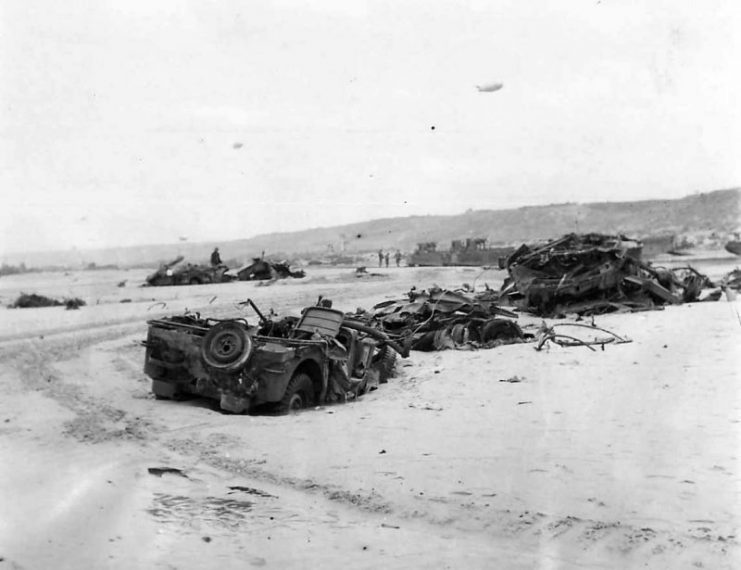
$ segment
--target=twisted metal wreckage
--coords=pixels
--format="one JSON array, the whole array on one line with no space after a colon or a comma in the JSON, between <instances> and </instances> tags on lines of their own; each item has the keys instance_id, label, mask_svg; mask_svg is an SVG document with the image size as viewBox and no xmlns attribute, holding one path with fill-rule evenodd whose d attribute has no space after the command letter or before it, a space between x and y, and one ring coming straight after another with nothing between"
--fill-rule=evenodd
<instances>
[{"instance_id":1,"label":"twisted metal wreckage","mask_svg":"<svg viewBox=\"0 0 741 570\"><path fill-rule=\"evenodd\" d=\"M509 273L500 292L500 302L540 316L549 317L562 317L568 314L593 315L619 311L636 311L653 309L668 304L677 304L702 300L717 300L721 293L707 277L689 266L671 269L653 266L641 260L642 242L619 235L590 234L569 234L559 239L537 245L522 245L500 264Z\"/></svg>"},{"instance_id":2,"label":"twisted metal wreckage","mask_svg":"<svg viewBox=\"0 0 741 570\"><path fill-rule=\"evenodd\" d=\"M388 335L413 350L426 351L454 348L487 348L500 345L524 342L528 337L512 318L517 318L515 314L499 306L495 301L496 293L490 290L471 296L461 291L446 290L435 286L426 291L410 290L406 298L381 302L373 307L373 313L360 309L347 316L381 330Z\"/></svg>"},{"instance_id":3,"label":"twisted metal wreckage","mask_svg":"<svg viewBox=\"0 0 741 570\"><path fill-rule=\"evenodd\" d=\"M146 277L145 286L195 285L209 283L222 283L239 280L244 281L271 281L288 278L304 278L306 273L302 270L292 270L287 261L272 261L261 258L253 258L252 262L235 269L230 269L225 264L214 265L195 264L184 262L184 256L179 256L170 262L161 264L157 270Z\"/></svg>"},{"instance_id":4,"label":"twisted metal wreckage","mask_svg":"<svg viewBox=\"0 0 741 570\"><path fill-rule=\"evenodd\" d=\"M243 302L258 315L258 323L252 324L242 317L227 319L204 318L195 313L150 320L147 334L144 371L152 379L152 392L159 398L178 398L184 395L198 395L215 400L223 410L239 413L260 409L269 409L284 413L318 404L345 401L376 388L393 374L397 354L405 358L411 350L475 349L535 340L537 336L524 333L518 324L506 317L516 316L494 303L491 290L471 297L459 291L449 291L434 287L427 292L411 290L407 299L381 302L370 312L360 309L353 313L344 313L331 307L331 302L320 297L316 306L306 307L299 317L266 317L251 300ZM608 339L582 340L555 333L553 327L539 331L537 350L549 340L563 345L594 345L629 341L615 334Z\"/></svg>"},{"instance_id":5,"label":"twisted metal wreckage","mask_svg":"<svg viewBox=\"0 0 741 570\"><path fill-rule=\"evenodd\" d=\"M171 398L186 393L214 398L225 411L242 412L266 406L284 412L327 402L346 401L378 386L392 376L397 354L406 358L411 350L477 349L517 343L534 342L537 351L552 343L563 347L582 346L591 350L632 340L593 324L572 323L542 324L533 334L527 333L513 320L518 314L500 305L508 302L518 310L544 316L582 315L660 308L662 304L687 302L718 296L706 295L710 280L689 266L671 270L653 267L640 261L640 242L617 236L571 234L540 246L521 246L505 260L509 275L500 292L489 288L477 293L470 287L452 291L435 286L426 291L413 288L402 298L380 302L369 311L360 308L349 314L332 308L332 302L321 297L315 306L303 309L300 317L266 318L251 300L239 304L251 307L260 319L252 325L244 318L216 319L190 314L149 321L144 370L152 380L152 391L159 397ZM728 277L728 286L736 282L736 274Z\"/></svg>"}]
</instances>

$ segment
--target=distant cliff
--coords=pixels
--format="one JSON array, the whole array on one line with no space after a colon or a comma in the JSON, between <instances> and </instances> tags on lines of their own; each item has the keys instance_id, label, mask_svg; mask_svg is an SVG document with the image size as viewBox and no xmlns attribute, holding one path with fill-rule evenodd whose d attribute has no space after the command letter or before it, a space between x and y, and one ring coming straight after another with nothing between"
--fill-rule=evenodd
<instances>
[{"instance_id":1,"label":"distant cliff","mask_svg":"<svg viewBox=\"0 0 741 570\"><path fill-rule=\"evenodd\" d=\"M450 216L419 216L380 219L329 228L317 228L294 232L259 235L252 238L220 242L164 244L82 251L42 252L8 256L7 263L24 263L28 266L56 265L79 266L84 264L151 265L180 254L193 261L206 261L214 245L218 245L223 259L245 261L261 253L308 258L344 251L348 253L372 252L382 248L411 252L420 241L437 241L444 250L452 240L470 237L485 237L494 243L515 244L534 239L555 237L568 232L619 232L639 237L670 233L685 235L715 232L721 236L741 230L741 189L735 188L695 194L677 200L653 200L626 202L572 203L525 207L506 210L478 210Z\"/></svg>"}]
</instances>

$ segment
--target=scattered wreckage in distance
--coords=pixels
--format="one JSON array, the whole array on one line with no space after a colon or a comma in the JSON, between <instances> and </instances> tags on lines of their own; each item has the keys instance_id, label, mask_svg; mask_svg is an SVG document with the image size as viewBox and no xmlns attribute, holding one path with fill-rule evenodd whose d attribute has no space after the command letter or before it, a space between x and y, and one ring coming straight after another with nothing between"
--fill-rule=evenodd
<instances>
[{"instance_id":1,"label":"scattered wreckage in distance","mask_svg":"<svg viewBox=\"0 0 741 570\"><path fill-rule=\"evenodd\" d=\"M187 314L148 321L144 371L152 379L152 391L159 398L176 398L183 395L201 396L218 401L221 409L236 413L267 409L283 413L319 404L344 401L360 395L386 381L393 372L397 353L404 357L408 356L408 349L396 343L382 331L346 317L320 298L320 305L304 308L301 317L266 318L251 300L244 302L258 314L259 324L250 324L245 318L225 319L201 318L199 314Z\"/></svg>"},{"instance_id":2,"label":"scattered wreckage in distance","mask_svg":"<svg viewBox=\"0 0 741 570\"><path fill-rule=\"evenodd\" d=\"M224 265L212 266L211 265L184 263L184 256L179 256L172 261L167 263L162 263L158 269L147 277L145 281L145 286L195 285L209 283L219 283L231 281L230 277L226 275L228 267Z\"/></svg>"},{"instance_id":3,"label":"scattered wreckage in distance","mask_svg":"<svg viewBox=\"0 0 741 570\"><path fill-rule=\"evenodd\" d=\"M556 317L568 314L590 315L621 311L649 310L663 305L704 300L705 290L715 286L708 278L690 266L671 269L653 266L641 260L642 242L622 236L591 233L587 234L569 234L555 240L535 245L521 245L502 264L509 274L500 291L500 300L517 308L541 316ZM720 293L714 292L706 296L708 300L716 300Z\"/></svg>"},{"instance_id":4,"label":"scattered wreckage in distance","mask_svg":"<svg viewBox=\"0 0 741 570\"><path fill-rule=\"evenodd\" d=\"M302 270L291 270L289 263L286 261L275 262L266 260L262 258L253 258L252 262L235 269L230 269L226 274L232 278L243 281L264 280L291 278L304 278L306 273Z\"/></svg>"},{"instance_id":5,"label":"scattered wreckage in distance","mask_svg":"<svg viewBox=\"0 0 741 570\"><path fill-rule=\"evenodd\" d=\"M159 268L146 278L145 286L196 285L210 283L224 283L239 280L243 281L260 280L271 280L287 278L304 278L306 273L302 270L292 271L287 261L274 262L255 257L251 263L236 269L230 269L224 264L215 265L195 264L184 262L183 256L179 256L170 262L161 264Z\"/></svg>"}]
</instances>

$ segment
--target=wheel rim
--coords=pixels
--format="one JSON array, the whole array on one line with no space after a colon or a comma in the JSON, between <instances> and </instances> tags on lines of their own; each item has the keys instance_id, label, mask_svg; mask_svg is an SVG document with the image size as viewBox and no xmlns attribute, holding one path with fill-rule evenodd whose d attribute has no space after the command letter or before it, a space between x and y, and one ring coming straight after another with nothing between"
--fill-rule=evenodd
<instances>
[{"instance_id":1,"label":"wheel rim","mask_svg":"<svg viewBox=\"0 0 741 570\"><path fill-rule=\"evenodd\" d=\"M300 410L304 408L304 399L302 393L296 393L291 396L289 401L288 410L291 411L296 411Z\"/></svg>"},{"instance_id":2,"label":"wheel rim","mask_svg":"<svg viewBox=\"0 0 741 570\"><path fill-rule=\"evenodd\" d=\"M235 370L246 363L251 352L252 342L245 329L237 323L231 322L223 322L212 329L207 334L202 349L202 355L206 364L214 368L226 370Z\"/></svg>"},{"instance_id":3,"label":"wheel rim","mask_svg":"<svg viewBox=\"0 0 741 570\"><path fill-rule=\"evenodd\" d=\"M215 336L211 344L211 353L214 359L223 363L227 363L235 359L241 352L244 347L244 345L240 337L232 331L224 331Z\"/></svg>"}]
</instances>

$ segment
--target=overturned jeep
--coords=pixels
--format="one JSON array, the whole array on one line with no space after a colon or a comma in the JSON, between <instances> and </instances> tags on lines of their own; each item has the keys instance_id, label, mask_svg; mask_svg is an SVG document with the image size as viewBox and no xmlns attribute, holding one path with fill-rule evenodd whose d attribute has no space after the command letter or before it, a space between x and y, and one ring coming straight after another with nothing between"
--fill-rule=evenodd
<instances>
[{"instance_id":1,"label":"overturned jeep","mask_svg":"<svg viewBox=\"0 0 741 570\"><path fill-rule=\"evenodd\" d=\"M261 409L285 413L318 404L346 401L375 388L393 373L397 353L407 357L408 351L379 330L345 318L342 312L327 306L306 307L300 317L287 317L277 320L265 318L252 301L248 301L259 317L259 325L250 325L246 319L203 319L198 315L187 314L148 321L144 372L152 379L152 390L157 398L175 399L185 395L196 395L217 400L222 410L239 413Z\"/></svg>"}]
</instances>

